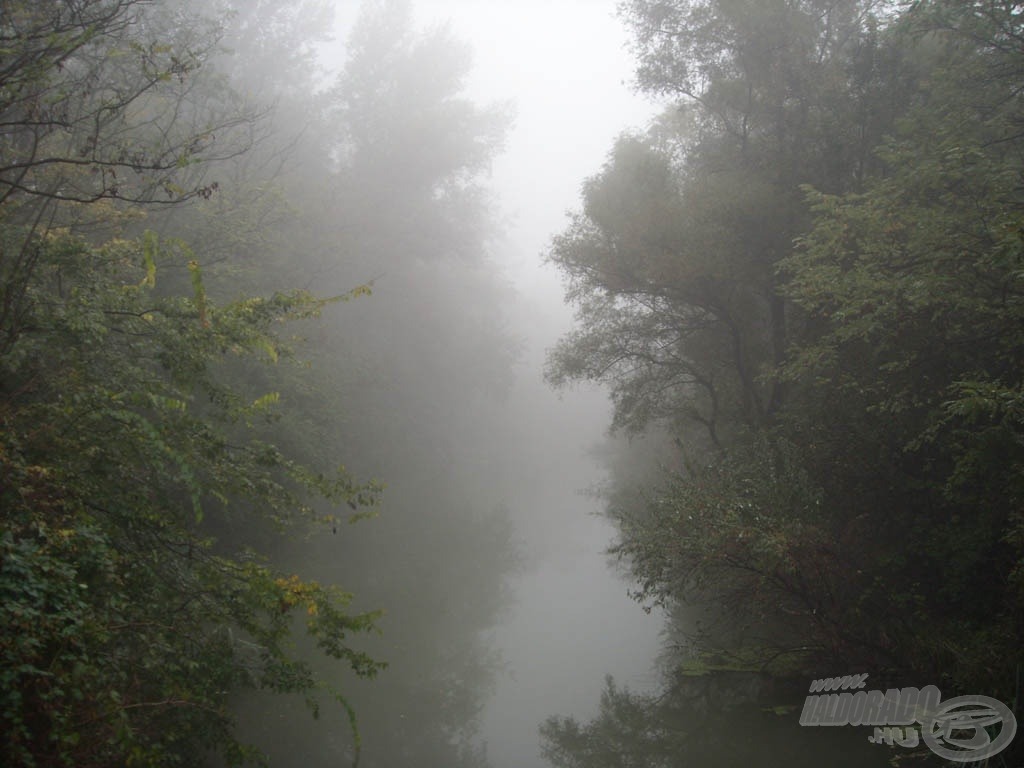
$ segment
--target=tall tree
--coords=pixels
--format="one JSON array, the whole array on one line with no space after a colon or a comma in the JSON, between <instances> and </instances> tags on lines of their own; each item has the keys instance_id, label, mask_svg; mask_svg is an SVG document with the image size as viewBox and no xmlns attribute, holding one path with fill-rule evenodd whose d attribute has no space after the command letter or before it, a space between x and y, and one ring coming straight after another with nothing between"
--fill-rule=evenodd
<instances>
[{"instance_id":1,"label":"tall tree","mask_svg":"<svg viewBox=\"0 0 1024 768\"><path fill-rule=\"evenodd\" d=\"M216 542L206 519L232 513L290 528L324 519L311 500L318 495L355 505L372 501L375 489L356 485L348 476L323 477L290 460L270 444L248 437L238 424L267 418L277 395L225 388L219 374L223 354L280 357L285 351L271 329L276 321L317 313L323 304L301 294L247 299L223 306L206 295L194 260L192 295L163 297L152 294L159 272L186 267L152 237L142 242L113 241L96 250L69 236L51 233L37 241L36 268L25 290L21 332L3 356L2 414L5 426L2 456L3 533L2 582L5 633L2 646L4 753L23 765L111 765L134 759L160 765L193 762L212 749L234 764L248 754L234 732L227 696L240 686L316 695L318 684L308 665L287 647L295 613L302 610L312 639L324 654L347 661L358 674L372 674L379 666L344 638L372 628L373 615L346 610L350 596L274 569L257 554Z\"/></svg>"},{"instance_id":2,"label":"tall tree","mask_svg":"<svg viewBox=\"0 0 1024 768\"><path fill-rule=\"evenodd\" d=\"M255 261L263 272L335 294L373 278L373 297L352 306L337 321L310 328L308 354L318 370L312 386L281 388L297 410L308 413L301 430L277 434L308 456L337 452L356 473L386 481L380 516L340 537L324 537L279 551L278 559L323 582L340 582L353 589L368 606L384 608L381 638L366 647L389 665L370 685L344 680L359 714L363 765L484 765L475 726L499 665L486 634L507 599L506 576L516 566L511 531L492 478L504 472L507 446L492 437L501 432L497 399L510 376L514 350L502 326L501 309L507 293L487 255L493 227L484 180L490 156L500 148L506 110L476 105L462 92L469 62L468 48L444 28L417 30L409 3L367 3L343 50L347 61L334 82L295 119L311 122L274 183L291 210L281 218L242 218L256 225L238 233L256 248L232 251L232 273ZM241 701L240 708L274 761L327 765L351 753L352 742L325 711L316 727L269 699ZM198 206L213 210L218 198Z\"/></svg>"},{"instance_id":3,"label":"tall tree","mask_svg":"<svg viewBox=\"0 0 1024 768\"><path fill-rule=\"evenodd\" d=\"M831 196L812 191L818 221L786 265L789 295L815 319L817 332L802 339L783 372L802 388L805 410L793 412L793 425L817 444L816 469L836 506L874 526L882 520L900 543L876 549L875 572L886 572L904 584L926 584L925 574L942 572L939 586L918 589L919 611L935 627L946 627L941 644L911 631L890 640L903 654L948 674L961 685L982 685L1012 699L1022 617L1020 584L1022 463L1019 406L1022 382L1020 320L1021 201L1019 192L1021 107L1013 94L1020 88L1020 19L1009 5L921 3L902 19L899 41L912 48L930 75L897 130L879 151L889 170L861 195ZM997 646L1002 663L980 667L970 662L978 645ZM883 482L884 493L867 505L864 490L851 491L869 474ZM850 436L844 445L835 439L840 431Z\"/></svg>"},{"instance_id":4,"label":"tall tree","mask_svg":"<svg viewBox=\"0 0 1024 768\"><path fill-rule=\"evenodd\" d=\"M580 377L609 380L617 407L615 425L641 428L652 419L669 419L680 430L698 427L711 447L723 447L736 433L767 425L784 400L784 387L762 376L784 359L791 326L776 267L810 217L798 185L812 183L843 191L862 175L876 120L858 113L858 99L844 99L871 77L874 24L869 5L857 2L688 3L636 2L623 7L638 40L640 86L653 93L680 97L681 103L646 135L620 141L603 172L584 186L584 209L564 235L555 239L550 258L571 280L570 298L579 303L582 329L562 342L551 358L549 376L556 384ZM860 134L857 143L846 140L851 130Z\"/></svg>"},{"instance_id":5,"label":"tall tree","mask_svg":"<svg viewBox=\"0 0 1024 768\"><path fill-rule=\"evenodd\" d=\"M614 496L609 511L621 528L616 550L629 562L641 596L677 611L680 602L711 604L717 624L687 645L683 660L725 661L733 668L829 674L841 664L873 669L896 680L937 680L947 695L983 690L1008 702L1019 702L1021 609L1019 268L1020 264L1020 14L1016 4L938 2L895 8L847 3L629 3L638 38L641 84L698 106L682 135L675 114L643 138L619 145L606 171L586 187L584 215L553 247L553 258L571 276L584 327L551 358L554 378L611 378L620 412L642 427L652 414L674 416L690 460L679 462L658 489ZM709 387L724 380L709 363L724 359L728 334L695 348L692 341L717 325L741 328L760 390L745 387L739 359L728 369L733 389ZM754 319L730 325L715 293L724 278L757 290L738 304ZM705 427L714 450L702 452L679 426L688 420ZM698 264L694 254L706 255L700 269L674 273L664 265ZM685 237L700 225L708 234L695 249ZM751 228L731 216L744 202ZM1020 761L1012 750L997 757L1007 766ZM664 145L665 123L680 140Z\"/></svg>"},{"instance_id":6,"label":"tall tree","mask_svg":"<svg viewBox=\"0 0 1024 768\"><path fill-rule=\"evenodd\" d=\"M279 392L236 376L288 358L291 349L277 329L284 321L311 321L329 303L301 290L222 298L209 282L205 254L171 235L128 234L153 206L207 199L215 189L204 171L247 147L254 117L208 68L220 32L217 24L157 4L88 0L78 3L3 3L0 18L0 143L0 296L0 499L0 587L4 628L0 640L2 747L5 758L18 765L193 765L218 753L230 765L256 756L238 737L230 701L243 688L302 695L316 711L320 694L328 693L351 715L341 690L325 683L291 645L301 626L310 646L361 676L374 674L381 666L350 641L374 628L375 613L350 608L351 594L277 568L261 550L221 537L227 520L293 532L337 524L339 504L348 513L376 502L377 487L356 483L348 473L304 464L279 448L258 425L274 419Z\"/></svg>"}]
</instances>

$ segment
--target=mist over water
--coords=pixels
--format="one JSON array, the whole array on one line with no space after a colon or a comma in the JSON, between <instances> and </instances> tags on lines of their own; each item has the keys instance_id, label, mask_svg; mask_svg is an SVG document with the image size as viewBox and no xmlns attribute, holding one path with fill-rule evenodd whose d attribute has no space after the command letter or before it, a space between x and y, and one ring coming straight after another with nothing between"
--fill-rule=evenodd
<instances>
[{"instance_id":1,"label":"mist over water","mask_svg":"<svg viewBox=\"0 0 1024 768\"><path fill-rule=\"evenodd\" d=\"M514 603L493 633L506 665L485 711L481 734L495 768L541 766L537 729L544 718L557 714L587 718L595 714L606 674L632 689L645 690L655 686L654 662L661 628L658 614L646 614L626 595L628 583L614 572L605 553L615 530L600 516L604 502L594 495L608 479L593 450L604 440L611 413L605 390L587 385L556 393L542 379L546 351L572 326L572 312L565 304L560 277L542 261L552 237L566 224L566 213L577 206L581 182L601 166L616 135L632 126L642 125L658 108L630 88L633 64L625 48L626 32L614 17L615 2L491 3L425 2L415 5L422 20L444 19L474 47L474 64L467 91L484 100L511 100L516 118L505 149L493 162L490 185L506 231L496 246L498 268L512 281L517 293L510 311L509 331L525 343L507 408L522 416L513 442L520 447L521 478L507 500L523 549L524 571L513 580Z\"/></svg>"},{"instance_id":2,"label":"mist over water","mask_svg":"<svg viewBox=\"0 0 1024 768\"><path fill-rule=\"evenodd\" d=\"M592 449L603 440L608 408L606 394L595 388L578 388L559 396L538 380L539 356L535 346L521 364L509 407L531 415L518 438L531 447L522 456L522 482L508 500L526 558L522 573L512 581L516 600L493 634L506 664L484 715L481 736L487 742L489 759L500 768L543 765L538 754L537 726L544 717L559 714L586 718L594 714L606 674L633 689L646 690L654 686L653 662L657 653L660 622L657 613L648 615L626 595L627 583L613 571L604 552L615 533L600 515L601 501L592 494L607 481ZM558 315L538 308L534 322L519 326L539 342L552 329L549 318Z\"/></svg>"},{"instance_id":3,"label":"mist over water","mask_svg":"<svg viewBox=\"0 0 1024 768\"><path fill-rule=\"evenodd\" d=\"M568 212L577 206L582 181L601 166L617 134L646 122L658 107L631 90L632 66L623 26L614 16L615 2L482 3L432 0L412 4L417 22L425 28L442 25L471 47L472 61L465 93L481 104L502 103L510 106L514 119L503 148L492 160L486 182L498 231L489 248L494 277L512 287L511 299L502 307L505 331L520 347L509 390L499 403L476 403L476 407L502 409L503 431L493 436L504 466L481 478L509 514L522 565L509 581L512 602L488 634L502 658L501 670L483 712L479 736L494 767L540 766L538 727L543 718L556 714L586 718L594 713L606 674L637 690L652 687L660 626L657 614L648 615L626 595L628 583L615 573L604 553L615 533L600 514L603 503L595 494L608 480L594 449L604 441L610 413L606 392L590 385L556 393L542 378L547 351L573 324L559 276L542 261L552 238L566 224ZM329 70L337 70L356 14L354 7L337 7L334 43L323 46L319 54ZM481 438L464 428L453 440L473 443Z\"/></svg>"}]
</instances>

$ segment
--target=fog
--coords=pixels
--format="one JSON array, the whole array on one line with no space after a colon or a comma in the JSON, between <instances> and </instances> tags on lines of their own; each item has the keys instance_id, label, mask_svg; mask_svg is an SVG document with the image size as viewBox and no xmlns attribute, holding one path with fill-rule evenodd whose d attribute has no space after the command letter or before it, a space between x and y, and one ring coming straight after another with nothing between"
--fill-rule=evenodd
<instances>
[{"instance_id":1,"label":"fog","mask_svg":"<svg viewBox=\"0 0 1024 768\"><path fill-rule=\"evenodd\" d=\"M626 594L628 582L614 573L604 552L615 532L600 516L602 502L589 493L607 480L592 448L604 439L610 416L606 393L598 387L580 387L558 394L541 381L545 351L571 327L572 311L564 302L561 279L543 259L551 237L566 225L566 212L578 206L581 181L599 168L619 132L644 125L657 108L630 87L634 64L626 48L626 32L614 13L615 2L416 2L417 18L426 23L443 21L473 46L473 67L467 91L480 101L512 101L516 118L505 148L494 160L489 179L505 230L496 248L496 265L517 290L510 311L510 331L525 343L508 408L523 418L512 443L518 447L521 481L507 501L524 548L525 570L513 583L515 602L493 634L506 664L485 712L481 736L495 768L544 766L538 754L538 725L547 715L593 716L607 674L640 691L655 687L654 665L661 627L657 614L648 615Z\"/></svg>"},{"instance_id":2,"label":"fog","mask_svg":"<svg viewBox=\"0 0 1024 768\"><path fill-rule=\"evenodd\" d=\"M1022 18L1014 4L856 0L80 0L5 0L0 10L0 750L16 766L172 765L399 768L678 768L683 765L878 768L909 758L933 766L944 753L988 762L1012 741L1021 689L1021 369L1020 99ZM982 709L949 721L950 696Z\"/></svg>"},{"instance_id":3,"label":"fog","mask_svg":"<svg viewBox=\"0 0 1024 768\"><path fill-rule=\"evenodd\" d=\"M547 350L572 327L573 317L557 272L543 261L552 237L566 225L585 178L601 167L617 134L648 122L658 106L633 92L632 65L622 24L614 16L614 2L486 3L426 1L411 4L416 27L427 32L440 27L467 46L471 56L461 94L481 105L496 104L512 116L510 129L481 176L493 234L486 240L483 282L502 286L501 304L493 307L517 352L499 400L475 399L461 418L432 429L433 439L445 444L447 461L462 462L460 475L487 504L500 504L510 520L519 566L504 578L510 599L483 632L484 643L497 653L493 688L475 692L484 705L475 739L495 768L541 766L538 729L542 720L551 715L593 716L607 675L637 690L653 689L661 623L627 595L628 584L605 554L615 532L601 515L603 501L597 495L609 479L596 450L605 440L610 414L606 391L589 384L557 392L542 379ZM352 308L385 324L405 294L386 250L380 259L355 258L364 268L340 267L353 281L380 274L366 307ZM328 83L343 70L359 6L337 5L332 39L318 43L317 53ZM389 498L402 493L403 477L391 475L423 462L413 454L398 462L384 454L380 464L387 486L382 516L389 515ZM457 323L474 321L449 306L460 301L444 285L429 301ZM384 649L409 647L403 625L386 626ZM490 459L481 462L481 444L498 442ZM401 403L411 420L423 420L414 403ZM462 359L458 365L488 367L489 360ZM444 373L418 386L446 386ZM374 760L374 744L366 742L363 760ZM392 701L394 712L405 708L401 701Z\"/></svg>"}]
</instances>

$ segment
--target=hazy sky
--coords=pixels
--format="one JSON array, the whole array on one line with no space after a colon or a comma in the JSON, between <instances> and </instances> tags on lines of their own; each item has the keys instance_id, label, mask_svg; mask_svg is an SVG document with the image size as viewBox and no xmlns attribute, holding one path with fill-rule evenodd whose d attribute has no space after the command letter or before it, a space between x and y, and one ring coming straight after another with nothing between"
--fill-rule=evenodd
<instances>
[{"instance_id":1,"label":"hazy sky","mask_svg":"<svg viewBox=\"0 0 1024 768\"><path fill-rule=\"evenodd\" d=\"M480 101L512 99L518 117L505 154L495 162L493 181L512 224L510 230L515 280L523 287L548 292L558 284L539 270L538 253L545 247L551 235L563 227L565 210L576 206L581 182L600 168L616 136L626 129L643 126L656 108L631 90L632 67L625 28L615 16L615 0L524 0L498 3L493 0L426 0L416 4L421 19L449 19L457 35L472 42L476 56L469 91Z\"/></svg>"},{"instance_id":2,"label":"hazy sky","mask_svg":"<svg viewBox=\"0 0 1024 768\"><path fill-rule=\"evenodd\" d=\"M555 714L588 717L595 713L605 673L632 687L647 687L656 677L650 672L661 621L647 615L625 595L627 585L608 572L603 552L613 532L596 514L600 503L579 492L602 478L584 453L599 440L609 420L604 394L591 389L556 395L541 382L543 351L570 327L571 311L563 305L559 276L540 259L551 237L565 226L567 210L577 207L581 182L599 170L616 137L625 130L643 126L657 107L631 91L632 63L623 26L614 16L615 0L421 0L413 5L422 26L448 21L457 36L470 42L476 54L468 92L480 103L513 101L517 117L504 154L495 161L491 186L497 196L507 235L496 255L520 294L515 333L526 340L527 350L510 407L520 408L526 403L544 433L512 437L536 446L535 464L540 474L509 504L527 548L528 569L516 585L518 604L494 634L509 666L485 714L483 733L494 768L532 768L539 765L537 727L544 717ZM354 14L352 4L341 9L340 39Z\"/></svg>"},{"instance_id":3,"label":"hazy sky","mask_svg":"<svg viewBox=\"0 0 1024 768\"><path fill-rule=\"evenodd\" d=\"M505 153L494 162L492 184L499 196L510 239L503 258L518 286L543 292L546 297L561 296L557 280L550 279L550 270L541 270L538 256L554 233L563 228L565 210L576 207L581 181L599 170L615 138L625 130L642 127L658 109L649 99L635 94L630 85L633 67L625 26L615 17L616 0L412 0L420 26L448 23L459 38L471 42L475 54L467 92L481 104L512 101L517 117ZM338 39L343 40L360 4L338 0Z\"/></svg>"}]
</instances>

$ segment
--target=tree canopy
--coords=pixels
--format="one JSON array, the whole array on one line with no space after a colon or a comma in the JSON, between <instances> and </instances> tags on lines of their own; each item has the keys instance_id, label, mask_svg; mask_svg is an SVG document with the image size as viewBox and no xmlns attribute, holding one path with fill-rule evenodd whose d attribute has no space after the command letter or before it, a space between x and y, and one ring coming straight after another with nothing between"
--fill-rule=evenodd
<instances>
[{"instance_id":1,"label":"tree canopy","mask_svg":"<svg viewBox=\"0 0 1024 768\"><path fill-rule=\"evenodd\" d=\"M1016 4L932 1L909 4L781 0L774 2L627 2L621 12L634 33L639 88L672 100L670 108L647 131L620 139L604 168L584 185L582 209L552 245L549 258L566 276L579 323L549 356L548 378L557 384L584 379L608 382L615 407L613 429L669 434L660 479L633 486L624 471L614 480L606 511L620 531L612 550L629 566L638 599L670 611L674 665L814 678L863 667L886 679L932 681L947 695L981 693L1018 703L1022 623L1021 446L1021 285L1020 110L1021 16ZM565 745L569 733L551 726L546 743Z\"/></svg>"},{"instance_id":2,"label":"tree canopy","mask_svg":"<svg viewBox=\"0 0 1024 768\"><path fill-rule=\"evenodd\" d=\"M452 35L415 31L407 3L370 3L345 50L350 63L330 86L311 65L331 12L319 2L191 4L188 0L0 3L0 621L0 750L13 764L28 766L186 765L259 763L384 765L416 753L420 765L486 765L474 728L498 660L483 635L506 600L504 578L515 566L514 544L498 498L476 479L452 478L434 447L453 440L444 418L469 398L498 390L514 353L496 319L501 295L484 263L490 216L478 175L501 142L504 112L475 105L459 93L469 59ZM463 307L414 306L404 300L458 282L479 293ZM467 375L457 390L446 381L471 355L482 359L480 380ZM395 99L415 99L417 132ZM452 339L434 358L422 334ZM452 395L425 406L424 385ZM468 333L464 311L481 317ZM396 734L397 707L409 715Z\"/></svg>"}]
</instances>

